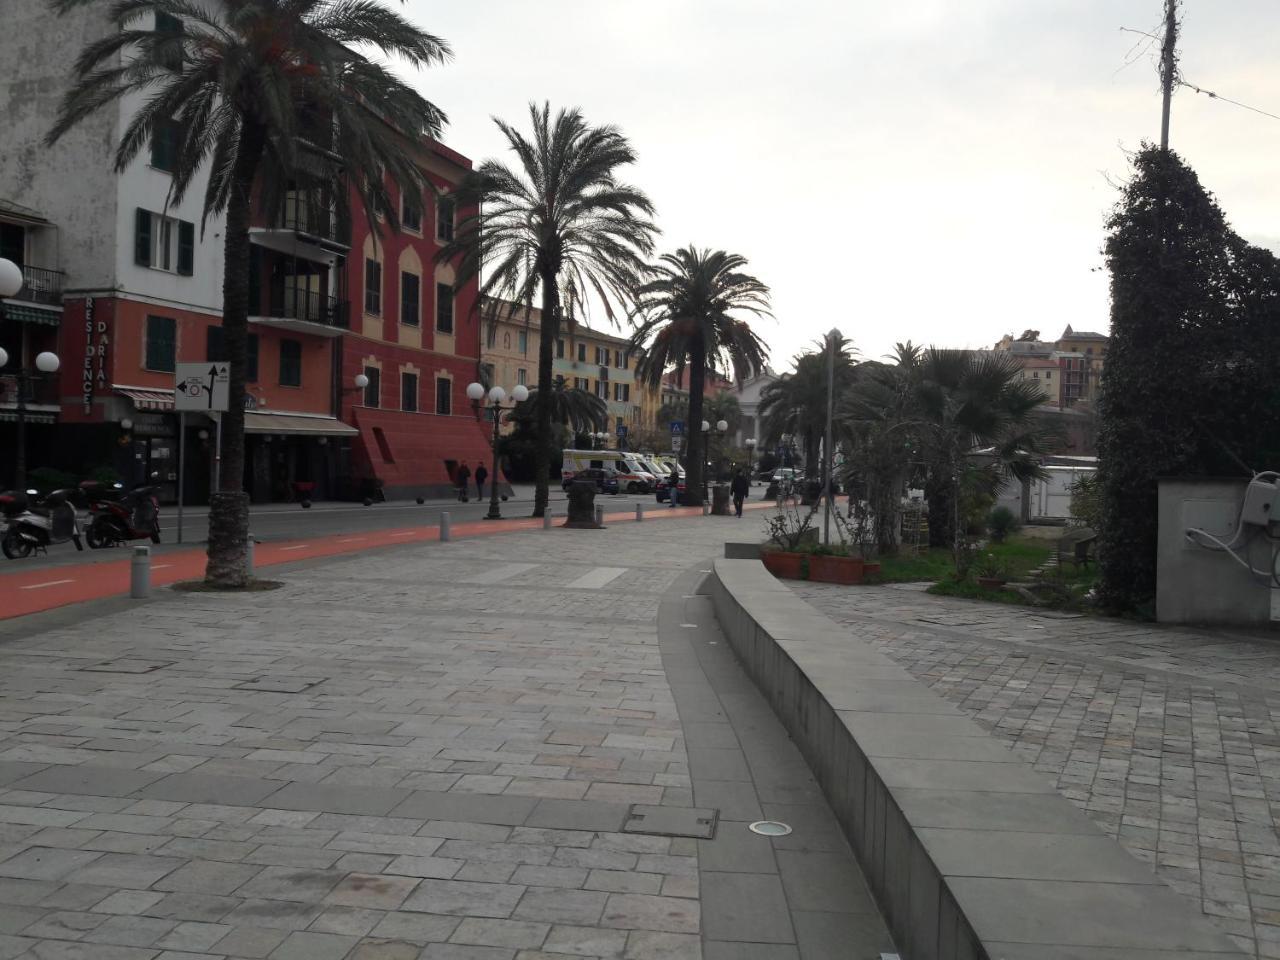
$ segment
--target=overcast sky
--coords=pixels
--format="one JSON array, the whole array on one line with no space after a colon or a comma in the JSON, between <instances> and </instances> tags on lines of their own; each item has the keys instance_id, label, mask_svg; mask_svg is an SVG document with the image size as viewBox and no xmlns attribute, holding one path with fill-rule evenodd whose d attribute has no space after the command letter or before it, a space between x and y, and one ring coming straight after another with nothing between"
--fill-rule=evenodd
<instances>
[{"instance_id":1,"label":"overcast sky","mask_svg":"<svg viewBox=\"0 0 1280 960\"><path fill-rule=\"evenodd\" d=\"M1132 50L1144 39L1119 28L1158 30L1163 0L605 0L495 0L449 3L407 0L409 16L453 45L454 63L417 75L418 87L450 115L445 141L477 162L504 150L491 115L526 125L529 100L581 106L589 122L617 124L633 140L640 161L628 174L656 203L664 250L692 243L740 252L772 290L777 321L760 325L779 371L824 331L837 325L867 358L882 356L897 340L979 347L1031 327L1056 338L1064 327L1106 331L1110 306L1101 255L1104 221L1127 170L1126 152L1159 135L1160 101L1153 54ZM1171 141L1216 194L1239 233L1280 247L1280 122L1183 90L1175 97ZM1182 66L1187 81L1280 115L1280 7L1272 0L1185 0Z\"/></svg>"}]
</instances>

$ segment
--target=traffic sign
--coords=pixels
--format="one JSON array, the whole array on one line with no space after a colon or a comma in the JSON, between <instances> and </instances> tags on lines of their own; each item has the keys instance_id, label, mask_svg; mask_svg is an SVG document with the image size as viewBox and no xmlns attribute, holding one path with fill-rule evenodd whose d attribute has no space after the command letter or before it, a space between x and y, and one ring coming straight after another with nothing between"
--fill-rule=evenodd
<instances>
[{"instance_id":1,"label":"traffic sign","mask_svg":"<svg viewBox=\"0 0 1280 960\"><path fill-rule=\"evenodd\" d=\"M680 434L674 433L672 435L672 451L677 454L680 452L681 446L681 438Z\"/></svg>"},{"instance_id":2,"label":"traffic sign","mask_svg":"<svg viewBox=\"0 0 1280 960\"><path fill-rule=\"evenodd\" d=\"M626 437L628 430L627 425L619 423L617 426L616 431L618 437Z\"/></svg>"},{"instance_id":3,"label":"traffic sign","mask_svg":"<svg viewBox=\"0 0 1280 960\"><path fill-rule=\"evenodd\" d=\"M674 437L683 434L684 430L684 421L673 420L670 424L670 431Z\"/></svg>"},{"instance_id":4,"label":"traffic sign","mask_svg":"<svg viewBox=\"0 0 1280 960\"><path fill-rule=\"evenodd\" d=\"M229 364L225 362L204 362L200 363L177 363L175 373L175 409L179 411L227 411L229 404Z\"/></svg>"}]
</instances>

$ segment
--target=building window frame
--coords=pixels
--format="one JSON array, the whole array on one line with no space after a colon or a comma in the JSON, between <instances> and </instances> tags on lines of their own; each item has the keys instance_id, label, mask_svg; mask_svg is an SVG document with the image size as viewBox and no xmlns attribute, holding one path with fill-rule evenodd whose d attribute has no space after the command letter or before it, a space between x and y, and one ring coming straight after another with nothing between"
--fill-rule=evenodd
<instances>
[{"instance_id":1,"label":"building window frame","mask_svg":"<svg viewBox=\"0 0 1280 960\"><path fill-rule=\"evenodd\" d=\"M450 377L436 376L436 385L435 411L437 415L450 416L452 412L452 389L453 381Z\"/></svg>"},{"instance_id":2,"label":"building window frame","mask_svg":"<svg viewBox=\"0 0 1280 960\"><path fill-rule=\"evenodd\" d=\"M376 366L364 365L363 374L367 377L368 382L363 391L363 406L374 409L379 409L381 405L380 387L381 369Z\"/></svg>"},{"instance_id":3,"label":"building window frame","mask_svg":"<svg viewBox=\"0 0 1280 960\"><path fill-rule=\"evenodd\" d=\"M419 384L418 374L414 372L401 371L401 410L405 412L418 412L419 408L418 398Z\"/></svg>"},{"instance_id":4,"label":"building window frame","mask_svg":"<svg viewBox=\"0 0 1280 960\"><path fill-rule=\"evenodd\" d=\"M421 278L410 271L405 270L401 272L400 298L400 323L415 327L420 327L421 297Z\"/></svg>"},{"instance_id":5,"label":"building window frame","mask_svg":"<svg viewBox=\"0 0 1280 960\"><path fill-rule=\"evenodd\" d=\"M452 198L445 196L440 196L437 201L436 222L436 237L437 241L448 243L454 239L456 223L456 204Z\"/></svg>"},{"instance_id":6,"label":"building window frame","mask_svg":"<svg viewBox=\"0 0 1280 960\"><path fill-rule=\"evenodd\" d=\"M366 313L376 316L382 315L382 263L374 258L365 258L365 269L364 308Z\"/></svg>"},{"instance_id":7,"label":"building window frame","mask_svg":"<svg viewBox=\"0 0 1280 960\"><path fill-rule=\"evenodd\" d=\"M159 315L148 315L146 320L144 350L144 368L150 371L166 373L174 373L176 369L178 326L176 318Z\"/></svg>"},{"instance_id":8,"label":"building window frame","mask_svg":"<svg viewBox=\"0 0 1280 960\"><path fill-rule=\"evenodd\" d=\"M436 283L436 323L435 328L437 332L453 336L455 329L454 303L455 297L454 285L441 282Z\"/></svg>"},{"instance_id":9,"label":"building window frame","mask_svg":"<svg viewBox=\"0 0 1280 960\"><path fill-rule=\"evenodd\" d=\"M303 347L302 341L291 338L282 338L279 343L279 374L278 381L280 386L298 388L302 387Z\"/></svg>"}]
</instances>

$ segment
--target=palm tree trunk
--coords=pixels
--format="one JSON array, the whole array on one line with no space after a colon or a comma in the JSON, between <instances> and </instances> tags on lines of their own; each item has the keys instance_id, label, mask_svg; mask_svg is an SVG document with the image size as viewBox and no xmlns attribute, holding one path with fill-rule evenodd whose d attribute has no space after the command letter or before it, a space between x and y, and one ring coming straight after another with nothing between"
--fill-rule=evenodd
<instances>
[{"instance_id":1,"label":"palm tree trunk","mask_svg":"<svg viewBox=\"0 0 1280 960\"><path fill-rule=\"evenodd\" d=\"M545 269L541 275L542 296L538 378L538 389L535 406L535 504L532 516L543 517L547 509L549 500L550 459L553 444L552 429L552 413L553 349L559 326L556 274Z\"/></svg>"},{"instance_id":2,"label":"palm tree trunk","mask_svg":"<svg viewBox=\"0 0 1280 960\"><path fill-rule=\"evenodd\" d=\"M265 132L259 125L245 122L241 130L227 210L224 246L223 320L224 337L230 369L229 408L223 415L223 443L221 489L211 496L205 582L220 588L241 588L247 584L246 554L249 522L249 496L242 490L245 458L244 425L244 405L247 352L250 249L249 228L252 189L265 144Z\"/></svg>"},{"instance_id":3,"label":"palm tree trunk","mask_svg":"<svg viewBox=\"0 0 1280 960\"><path fill-rule=\"evenodd\" d=\"M704 392L706 365L705 345L700 334L694 337L690 347L689 412L686 427L687 446L686 459L686 502L690 505L701 505L703 501L702 481L704 468L706 435L700 428L703 420Z\"/></svg>"}]
</instances>

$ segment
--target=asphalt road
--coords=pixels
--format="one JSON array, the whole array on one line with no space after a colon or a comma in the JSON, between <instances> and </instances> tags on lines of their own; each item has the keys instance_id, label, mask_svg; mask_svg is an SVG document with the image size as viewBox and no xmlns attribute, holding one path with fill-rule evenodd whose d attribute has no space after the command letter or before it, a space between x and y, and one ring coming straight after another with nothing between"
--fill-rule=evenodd
<instances>
[{"instance_id":1,"label":"asphalt road","mask_svg":"<svg viewBox=\"0 0 1280 960\"><path fill-rule=\"evenodd\" d=\"M453 523L482 520L488 512L488 500L479 503L474 500L464 504L455 500L429 501L421 506L412 501L392 501L365 506L359 503L339 502L318 503L305 510L297 504L267 504L251 508L251 532L258 541L266 543L330 535L439 524L440 514L448 510ZM46 555L35 555L18 561L0 557L0 575L26 569L119 560L126 552L119 547L77 552L71 542L50 547ZM189 507L184 510L182 548L202 545L207 529L207 507ZM641 495L601 495L596 500L610 512L633 510L636 503L643 503L647 511L667 506L657 503L653 494ZM161 507L161 544L152 549L157 557L177 547L177 514L175 506ZM523 496L499 503L504 519L526 518L532 515L533 496ZM562 490L551 490L551 509L562 517L566 509L566 498Z\"/></svg>"}]
</instances>

